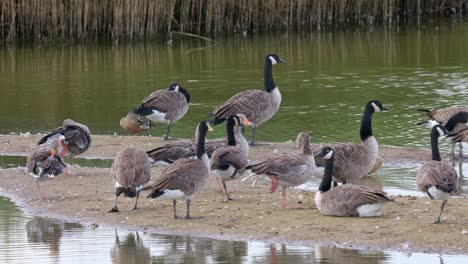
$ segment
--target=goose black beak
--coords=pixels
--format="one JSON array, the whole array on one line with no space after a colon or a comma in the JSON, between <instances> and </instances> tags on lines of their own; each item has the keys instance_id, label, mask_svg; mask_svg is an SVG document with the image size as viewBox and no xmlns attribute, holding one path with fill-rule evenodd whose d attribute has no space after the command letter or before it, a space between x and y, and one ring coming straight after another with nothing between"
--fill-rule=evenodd
<instances>
[{"instance_id":1,"label":"goose black beak","mask_svg":"<svg viewBox=\"0 0 468 264\"><path fill-rule=\"evenodd\" d=\"M321 151L317 153L313 156L316 157L324 157L325 155L326 154L322 151Z\"/></svg>"},{"instance_id":2,"label":"goose black beak","mask_svg":"<svg viewBox=\"0 0 468 264\"><path fill-rule=\"evenodd\" d=\"M279 62L277 63L286 63L286 61L281 58L279 58Z\"/></svg>"},{"instance_id":3,"label":"goose black beak","mask_svg":"<svg viewBox=\"0 0 468 264\"><path fill-rule=\"evenodd\" d=\"M389 111L391 109L384 107L386 106L383 106L382 111Z\"/></svg>"}]
</instances>

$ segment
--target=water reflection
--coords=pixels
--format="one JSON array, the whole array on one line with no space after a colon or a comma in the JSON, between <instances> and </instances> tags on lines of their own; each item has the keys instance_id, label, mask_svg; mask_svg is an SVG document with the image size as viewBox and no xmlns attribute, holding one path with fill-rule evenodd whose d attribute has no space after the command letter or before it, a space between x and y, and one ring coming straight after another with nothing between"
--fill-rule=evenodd
<instances>
[{"instance_id":1,"label":"water reflection","mask_svg":"<svg viewBox=\"0 0 468 264\"><path fill-rule=\"evenodd\" d=\"M318 263L343 263L352 264L356 263L363 264L386 263L388 258L389 258L390 254L381 251L371 250L366 250L344 249L336 250L336 248L331 247L315 246L315 258Z\"/></svg>"},{"instance_id":2,"label":"water reflection","mask_svg":"<svg viewBox=\"0 0 468 264\"><path fill-rule=\"evenodd\" d=\"M139 232L124 232L128 234L123 236L123 241L119 236L117 230L115 230L115 245L111 252L111 258L114 264L132 264L147 263L151 260L151 256L149 248L145 246Z\"/></svg>"}]
</instances>

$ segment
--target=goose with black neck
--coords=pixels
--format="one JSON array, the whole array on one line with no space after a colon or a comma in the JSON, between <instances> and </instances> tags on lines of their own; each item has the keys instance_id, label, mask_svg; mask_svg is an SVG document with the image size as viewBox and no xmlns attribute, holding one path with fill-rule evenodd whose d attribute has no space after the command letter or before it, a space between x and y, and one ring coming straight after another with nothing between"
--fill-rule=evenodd
<instances>
[{"instance_id":1,"label":"goose with black neck","mask_svg":"<svg viewBox=\"0 0 468 264\"><path fill-rule=\"evenodd\" d=\"M215 108L215 109L212 113L215 117L212 122L214 125L222 123L230 116L237 114L244 114L251 123L252 125L252 136L250 145L258 145L255 140L256 134L256 128L271 118L278 110L281 103L281 94L273 79L272 66L279 63L285 63L285 61L275 54L269 54L265 56L264 67L264 90L248 90L237 93L224 103Z\"/></svg>"}]
</instances>

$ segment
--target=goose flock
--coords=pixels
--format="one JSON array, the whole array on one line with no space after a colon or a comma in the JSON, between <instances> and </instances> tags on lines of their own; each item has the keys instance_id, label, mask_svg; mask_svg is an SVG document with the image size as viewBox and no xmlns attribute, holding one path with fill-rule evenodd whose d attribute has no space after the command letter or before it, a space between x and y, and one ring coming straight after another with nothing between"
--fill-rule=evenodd
<instances>
[{"instance_id":1,"label":"goose flock","mask_svg":"<svg viewBox=\"0 0 468 264\"><path fill-rule=\"evenodd\" d=\"M277 155L261 161L249 161L249 147L258 145L255 139L257 127L269 120L280 108L282 96L273 79L272 65L287 62L275 54L267 54L264 61L264 89L239 92L215 108L210 114L211 121L200 121L195 130L195 140L177 140L151 150L143 150L132 147L125 148L117 154L110 171L115 190L115 202L110 212L118 212L117 199L122 194L126 197L135 198L134 211L141 191L148 191L147 198L166 198L172 201L174 218L180 218L176 210L177 200L186 200L186 219L195 218L190 212L193 196L203 190L211 174L215 176L219 191L223 193L225 203L233 200L227 189L226 182L238 179L248 174L271 181L270 193L275 192L280 185L282 189L282 207L287 208L286 188L304 184L314 177L322 177L321 183L315 194L315 204L321 214L330 216L365 217L383 216L385 203L394 201L384 191L357 184L359 179L379 169L384 160L379 156L379 146L372 129L372 117L376 113L388 110L379 100L368 101L364 106L359 133L361 142L357 144L349 143L335 144L323 147L314 156L308 133L300 132L297 138L298 153ZM468 107L449 107L435 110L420 109L429 119L421 123L432 123L430 138L432 158L421 167L416 176L416 184L419 190L427 194L430 199L441 200L440 212L434 223L440 223L442 211L450 196L458 191L458 174L451 165L441 159L437 141L444 137L452 138L452 156L456 142L468 142ZM46 199L38 181L62 174L66 166L62 158L66 156L76 156L86 151L92 143L89 127L67 118L61 126L42 138L38 143L39 147L28 156L26 170L34 179L41 199ZM134 134L150 129L155 122L168 124L164 141L170 139L171 126L188 112L191 99L189 92L177 83L173 83L166 89L154 91L124 117L120 121L121 127ZM226 138L206 140L207 134L214 126L225 122ZM160 175L151 182L151 166L158 166L162 163L166 164ZM243 126L252 126L250 144L243 135Z\"/></svg>"}]
</instances>

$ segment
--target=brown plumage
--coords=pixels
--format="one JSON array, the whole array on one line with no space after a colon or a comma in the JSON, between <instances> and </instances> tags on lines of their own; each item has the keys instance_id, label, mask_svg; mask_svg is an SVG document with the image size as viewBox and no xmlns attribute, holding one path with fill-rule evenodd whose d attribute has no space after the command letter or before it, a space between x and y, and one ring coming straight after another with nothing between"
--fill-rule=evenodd
<instances>
[{"instance_id":1,"label":"brown plumage","mask_svg":"<svg viewBox=\"0 0 468 264\"><path fill-rule=\"evenodd\" d=\"M244 125L250 125L250 122L246 119L245 115L239 114L238 115L230 116L226 123L227 138L228 146L218 148L213 153L211 160L212 164L210 169L216 174L219 187L225 194L224 201L227 202L232 199L229 196L225 182L231 180L236 179L244 174L246 166L248 165L248 158L249 146L242 134L241 129ZM237 141L239 142L239 146L237 146Z\"/></svg>"},{"instance_id":2,"label":"brown plumage","mask_svg":"<svg viewBox=\"0 0 468 264\"><path fill-rule=\"evenodd\" d=\"M212 113L215 117L213 121L214 125L221 123L229 117L238 114L244 114L252 124L252 136L251 145L255 145L255 135L256 127L267 121L278 111L281 101L281 94L274 82L272 74L272 65L278 63L286 62L274 54L269 54L265 57L264 66L264 90L248 90L240 92L233 96L225 102L217 107L215 109Z\"/></svg>"},{"instance_id":3,"label":"brown plumage","mask_svg":"<svg viewBox=\"0 0 468 264\"><path fill-rule=\"evenodd\" d=\"M282 194L283 198L282 207L287 209L286 196L286 188L289 187L298 186L307 182L313 175L317 167L316 167L310 146L309 137L304 137L301 146L299 154L286 154L276 157L270 158L260 163L246 167L256 174L259 175L265 174L271 179L272 185L269 192L273 193L277 189L278 185L282 186Z\"/></svg>"},{"instance_id":4,"label":"brown plumage","mask_svg":"<svg viewBox=\"0 0 468 264\"><path fill-rule=\"evenodd\" d=\"M42 199L46 198L43 193L38 181L42 180L62 174L66 166L59 154L63 144L64 138L62 135L61 137L56 137L51 141L49 146L44 146L40 147L32 152L27 158L27 163L25 168L25 172L32 176L35 181L37 188L39 194Z\"/></svg>"},{"instance_id":5,"label":"brown plumage","mask_svg":"<svg viewBox=\"0 0 468 264\"><path fill-rule=\"evenodd\" d=\"M424 112L428 118L435 120L443 125L445 125L452 116L457 113L462 112L468 112L468 107L458 106L450 106L452 107L447 107L433 110L421 109L417 109L420 111Z\"/></svg>"},{"instance_id":6,"label":"brown plumage","mask_svg":"<svg viewBox=\"0 0 468 264\"><path fill-rule=\"evenodd\" d=\"M58 154L62 157L66 155L75 156L81 154L87 150L90 146L92 141L90 132L88 127L80 123L74 121L70 119L65 119L62 126L54 130L49 134L45 136L39 140L38 145L42 145L48 143L55 138L63 136L65 137L64 142L63 140L64 146L63 151Z\"/></svg>"},{"instance_id":7,"label":"brown plumage","mask_svg":"<svg viewBox=\"0 0 468 264\"><path fill-rule=\"evenodd\" d=\"M442 200L440 212L438 217L433 223L440 223L441 215L445 205L452 194L458 191L458 176L456 170L451 165L446 162L441 161L441 159L438 147L438 141L439 137L444 136L448 131L441 125L435 125L431 131L431 140L432 160L424 164L419 170L416 177L416 183L419 190L425 193L432 199Z\"/></svg>"},{"instance_id":8,"label":"brown plumage","mask_svg":"<svg viewBox=\"0 0 468 264\"><path fill-rule=\"evenodd\" d=\"M343 185L331 188L332 178L334 167L334 157L335 153L333 148L329 147L325 147L316 155L325 158L326 162L324 176L315 197L315 203L321 214L333 216L345 216L366 217L379 216L383 215L383 206L386 202L393 201L385 192L365 186L353 185Z\"/></svg>"},{"instance_id":9,"label":"brown plumage","mask_svg":"<svg viewBox=\"0 0 468 264\"><path fill-rule=\"evenodd\" d=\"M197 143L197 158L183 158L176 161L164 169L161 173L161 175L154 183L147 187L143 188L143 190L151 190L148 196L150 198L156 198L160 196L164 196L173 200L173 212L174 218L178 218L176 211L176 200L179 199L185 198L187 202L187 211L186 218L192 218L190 215L190 208L192 196L202 188L208 180L210 172L210 162L204 148L206 135L208 130L212 129L203 121L199 123L197 128L198 132Z\"/></svg>"},{"instance_id":10,"label":"brown plumage","mask_svg":"<svg viewBox=\"0 0 468 264\"><path fill-rule=\"evenodd\" d=\"M189 108L190 96L187 90L175 83L170 85L168 89L154 91L142 101L140 105L134 110L134 113L142 115L154 122L161 123L168 123L167 133L164 139L169 139L170 128L172 124L182 118L187 112Z\"/></svg>"},{"instance_id":11,"label":"brown plumage","mask_svg":"<svg viewBox=\"0 0 468 264\"><path fill-rule=\"evenodd\" d=\"M110 172L115 184L116 192L116 196L114 206L109 212L118 212L117 203L118 196L123 193L124 196L132 198L136 196L135 204L132 210L137 209L137 202L139 197L139 193L143 185L149 181L151 176L151 164L145 152L136 148L128 147L118 153L112 165Z\"/></svg>"},{"instance_id":12,"label":"brown plumage","mask_svg":"<svg viewBox=\"0 0 468 264\"><path fill-rule=\"evenodd\" d=\"M135 135L136 135L141 132L144 131L151 129L151 121L145 117L137 114L132 113L134 112L129 112L125 117L121 118L120 122L120 126L125 130Z\"/></svg>"}]
</instances>

